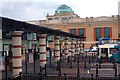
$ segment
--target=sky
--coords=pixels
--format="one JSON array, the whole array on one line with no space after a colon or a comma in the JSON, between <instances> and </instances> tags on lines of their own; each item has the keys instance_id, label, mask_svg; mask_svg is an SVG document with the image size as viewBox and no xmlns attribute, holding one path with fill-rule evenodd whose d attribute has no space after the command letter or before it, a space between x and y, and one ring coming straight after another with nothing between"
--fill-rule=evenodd
<instances>
[{"instance_id":1,"label":"sky","mask_svg":"<svg viewBox=\"0 0 120 80\"><path fill-rule=\"evenodd\" d=\"M82 18L89 17L94 17L107 16L118 15L118 3L120 0L0 0L0 16L6 17L22 21L40 20L45 20L46 18L47 13L51 14L49 15L54 15L55 13L55 11L60 5L65 4L72 8L73 12Z\"/></svg>"}]
</instances>

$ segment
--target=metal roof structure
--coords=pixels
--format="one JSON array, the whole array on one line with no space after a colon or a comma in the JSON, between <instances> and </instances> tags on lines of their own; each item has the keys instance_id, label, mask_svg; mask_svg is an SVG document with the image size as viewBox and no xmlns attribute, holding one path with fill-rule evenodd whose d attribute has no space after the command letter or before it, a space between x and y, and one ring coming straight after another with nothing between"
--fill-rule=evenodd
<instances>
[{"instance_id":1,"label":"metal roof structure","mask_svg":"<svg viewBox=\"0 0 120 80\"><path fill-rule=\"evenodd\" d=\"M0 17L0 21L1 19L0 23L2 30L7 32L12 31L24 31L24 33L31 33L46 34L58 36L61 36L75 38L86 38L83 36L81 36L69 33L61 31L48 28L41 26L36 25L27 23L25 22L15 20L3 17Z\"/></svg>"}]
</instances>

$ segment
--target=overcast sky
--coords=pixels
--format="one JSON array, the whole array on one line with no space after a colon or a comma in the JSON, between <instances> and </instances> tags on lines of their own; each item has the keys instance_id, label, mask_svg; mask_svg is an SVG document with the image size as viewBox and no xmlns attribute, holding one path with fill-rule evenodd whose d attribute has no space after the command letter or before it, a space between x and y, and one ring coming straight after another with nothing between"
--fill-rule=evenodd
<instances>
[{"instance_id":1,"label":"overcast sky","mask_svg":"<svg viewBox=\"0 0 120 80\"><path fill-rule=\"evenodd\" d=\"M2 16L12 18L18 20L24 21L28 20L26 21L35 20L42 20L46 19L46 16L48 12L50 15L54 15L55 11L60 5L65 4L72 8L73 12L82 18L89 17L94 17L105 16L118 15L118 3L120 0L18 0L20 1L16 0L0 0L0 16Z\"/></svg>"}]
</instances>

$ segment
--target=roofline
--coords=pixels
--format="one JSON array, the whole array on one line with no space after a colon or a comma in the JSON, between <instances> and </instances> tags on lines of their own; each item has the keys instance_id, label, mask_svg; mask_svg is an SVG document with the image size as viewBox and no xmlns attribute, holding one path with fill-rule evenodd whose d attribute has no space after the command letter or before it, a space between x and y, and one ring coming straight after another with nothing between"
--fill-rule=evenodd
<instances>
[{"instance_id":1,"label":"roofline","mask_svg":"<svg viewBox=\"0 0 120 80\"><path fill-rule=\"evenodd\" d=\"M0 24L5 27L2 27L2 30L11 31L23 31L27 33L31 33L46 34L58 36L61 36L75 38L82 38L82 39L86 38L86 37L73 34L65 32L52 29L41 26L36 25L24 22L12 19L3 17L0 17L1 21L2 22Z\"/></svg>"}]
</instances>

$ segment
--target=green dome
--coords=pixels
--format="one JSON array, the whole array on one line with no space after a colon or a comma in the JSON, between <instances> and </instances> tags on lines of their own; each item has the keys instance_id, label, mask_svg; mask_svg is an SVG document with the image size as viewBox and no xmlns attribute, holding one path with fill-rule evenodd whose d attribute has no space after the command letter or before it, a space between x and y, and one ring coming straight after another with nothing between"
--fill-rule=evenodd
<instances>
[{"instance_id":1,"label":"green dome","mask_svg":"<svg viewBox=\"0 0 120 80\"><path fill-rule=\"evenodd\" d=\"M60 5L62 6L59 6L55 12L56 13L64 13L69 12L70 13L74 13L74 12L69 6L65 5Z\"/></svg>"}]
</instances>

